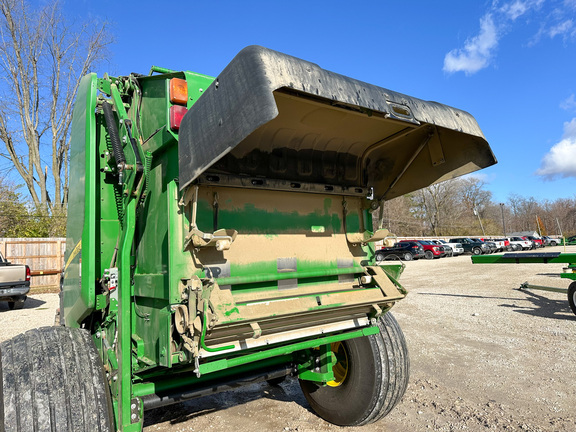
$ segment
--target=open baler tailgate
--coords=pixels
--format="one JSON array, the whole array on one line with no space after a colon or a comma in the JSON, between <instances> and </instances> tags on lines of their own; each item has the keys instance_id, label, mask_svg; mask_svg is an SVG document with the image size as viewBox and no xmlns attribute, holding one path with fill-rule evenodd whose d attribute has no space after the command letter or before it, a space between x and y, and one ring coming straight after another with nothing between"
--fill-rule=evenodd
<instances>
[{"instance_id":1,"label":"open baler tailgate","mask_svg":"<svg viewBox=\"0 0 576 432\"><path fill-rule=\"evenodd\" d=\"M241 51L189 109L178 131L179 187L190 225L184 248L194 249L194 266L189 272L203 278L205 291L210 277L215 318L205 339L210 348L251 347L369 325L370 316L377 316L403 296L385 276L365 284L360 281L373 261L373 247L367 245L382 233L373 233L368 197L385 200L497 163L475 119L468 113L437 103L417 99L327 71L314 64L254 45ZM206 357L213 355L209 350L202 353ZM393 292L385 292L388 284Z\"/></svg>"},{"instance_id":2,"label":"open baler tailgate","mask_svg":"<svg viewBox=\"0 0 576 432\"><path fill-rule=\"evenodd\" d=\"M377 199L390 199L430 185L492 165L496 160L474 118L466 112L444 105L414 98L321 69L318 65L254 45L241 51L209 87L184 117L179 136L180 187L184 188L207 170L279 179L353 186L373 187Z\"/></svg>"}]
</instances>

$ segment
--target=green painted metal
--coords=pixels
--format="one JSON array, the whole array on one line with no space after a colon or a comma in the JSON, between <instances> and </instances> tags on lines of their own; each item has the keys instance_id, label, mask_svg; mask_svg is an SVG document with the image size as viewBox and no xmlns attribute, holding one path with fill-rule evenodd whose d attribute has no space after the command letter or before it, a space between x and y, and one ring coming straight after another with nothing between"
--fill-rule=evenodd
<instances>
[{"instance_id":1,"label":"green painted metal","mask_svg":"<svg viewBox=\"0 0 576 432\"><path fill-rule=\"evenodd\" d=\"M325 383L335 379L333 368L336 362L336 357L333 353L330 345L323 345L313 350L305 351L301 351L296 369L298 373L299 379Z\"/></svg>"},{"instance_id":2,"label":"green painted metal","mask_svg":"<svg viewBox=\"0 0 576 432\"><path fill-rule=\"evenodd\" d=\"M192 370L186 369L175 371L174 374L158 374L148 377L145 382L138 382L134 384L134 397L142 397L158 393L175 391L192 386L209 382L216 379L227 378L237 376L243 373L256 371L273 366L284 365L290 364L293 360L293 356L290 354L282 356L279 356L263 359L257 362L248 363L232 368L223 369L214 373L197 376Z\"/></svg>"},{"instance_id":3,"label":"green painted metal","mask_svg":"<svg viewBox=\"0 0 576 432\"><path fill-rule=\"evenodd\" d=\"M198 382L205 382L210 374L214 374L214 377L221 377L216 373L228 370L234 370L239 367L257 363L262 367L272 364L283 363L288 363L299 358L292 355L296 353L304 354L307 358L306 350L318 347L329 346L331 343L376 334L380 331L377 326L372 327L367 327L360 330L337 335L323 337L278 347L238 357L230 358L224 358L199 365L200 378L192 373L172 379L154 381L134 384L134 395L140 397L147 395L180 388L184 388ZM250 370L250 367L242 370Z\"/></svg>"},{"instance_id":4,"label":"green painted metal","mask_svg":"<svg viewBox=\"0 0 576 432\"><path fill-rule=\"evenodd\" d=\"M237 285L276 281L290 279L295 279L316 278L328 276L334 276L348 274L357 274L364 273L363 267L352 267L350 268L336 268L320 269L304 271L298 271L282 273L252 274L243 276L227 277L219 278L217 282L221 285Z\"/></svg>"},{"instance_id":5,"label":"green painted metal","mask_svg":"<svg viewBox=\"0 0 576 432\"><path fill-rule=\"evenodd\" d=\"M92 312L95 306L95 291L92 277L95 271L99 258L95 247L97 210L96 193L96 148L95 119L93 113L96 106L96 88L97 78L95 74L89 74L82 79L80 83L73 115L71 140L82 144L71 147L69 181L74 184L69 193L69 205L76 210L69 214L67 221L67 241L64 276L64 289L66 294L63 298L64 314L66 325L76 327Z\"/></svg>"},{"instance_id":6,"label":"green painted metal","mask_svg":"<svg viewBox=\"0 0 576 432\"><path fill-rule=\"evenodd\" d=\"M136 204L135 200L131 200L126 208L125 215L124 229L120 243L118 269L119 267L119 289L118 327L119 375L119 395L118 422L121 427L126 428L132 424L130 402L132 398L132 312L133 306L131 301L132 295L131 272L131 251L134 238L135 224L135 216Z\"/></svg>"},{"instance_id":7,"label":"green painted metal","mask_svg":"<svg viewBox=\"0 0 576 432\"><path fill-rule=\"evenodd\" d=\"M200 366L200 373L211 373L228 368L242 365L248 363L259 361L270 357L286 355L298 351L317 347L339 341L362 337L379 333L378 327L367 327L360 330L338 335L324 337L301 342L294 344L290 344L264 351L254 353L243 356L226 359L217 360Z\"/></svg>"},{"instance_id":8,"label":"green painted metal","mask_svg":"<svg viewBox=\"0 0 576 432\"><path fill-rule=\"evenodd\" d=\"M552 287L536 285L533 285L526 282L526 283L521 284L520 288L518 289L524 289L539 290L553 292L563 293L567 293L567 288Z\"/></svg>"},{"instance_id":9,"label":"green painted metal","mask_svg":"<svg viewBox=\"0 0 576 432\"><path fill-rule=\"evenodd\" d=\"M156 66L152 66L150 70L149 75L152 75L154 72L162 74L168 74L176 72L176 71L169 69Z\"/></svg>"}]
</instances>

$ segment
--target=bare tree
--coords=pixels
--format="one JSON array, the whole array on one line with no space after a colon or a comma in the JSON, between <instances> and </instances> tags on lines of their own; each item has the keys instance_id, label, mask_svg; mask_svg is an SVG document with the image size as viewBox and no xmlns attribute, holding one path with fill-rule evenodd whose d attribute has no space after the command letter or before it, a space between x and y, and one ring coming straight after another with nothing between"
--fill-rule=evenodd
<instances>
[{"instance_id":1,"label":"bare tree","mask_svg":"<svg viewBox=\"0 0 576 432\"><path fill-rule=\"evenodd\" d=\"M43 212L59 213L66 206L68 198L68 181L67 166L73 103L81 77L90 71L99 60L103 59L106 47L111 43L107 23L73 23L63 18L58 1L50 1L40 10L33 9L25 0L0 0L0 67L3 71L0 86L0 139L4 144L6 152L0 155L10 160L25 184L36 207Z\"/></svg>"},{"instance_id":2,"label":"bare tree","mask_svg":"<svg viewBox=\"0 0 576 432\"><path fill-rule=\"evenodd\" d=\"M458 185L457 181L451 180L435 184L420 190L413 195L413 203L417 213L428 222L431 229L431 233L436 236L446 234L450 225L453 221L452 215L457 211L458 206L457 191Z\"/></svg>"}]
</instances>

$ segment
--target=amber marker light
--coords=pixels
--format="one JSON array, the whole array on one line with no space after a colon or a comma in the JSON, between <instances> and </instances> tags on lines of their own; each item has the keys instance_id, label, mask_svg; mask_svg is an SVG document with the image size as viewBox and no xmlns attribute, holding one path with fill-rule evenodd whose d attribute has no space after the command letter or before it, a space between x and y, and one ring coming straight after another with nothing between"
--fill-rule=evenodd
<instances>
[{"instance_id":1,"label":"amber marker light","mask_svg":"<svg viewBox=\"0 0 576 432\"><path fill-rule=\"evenodd\" d=\"M170 92L170 102L174 104L186 105L188 97L188 88L186 80L178 78L172 78L169 85L170 87L169 94Z\"/></svg>"}]
</instances>

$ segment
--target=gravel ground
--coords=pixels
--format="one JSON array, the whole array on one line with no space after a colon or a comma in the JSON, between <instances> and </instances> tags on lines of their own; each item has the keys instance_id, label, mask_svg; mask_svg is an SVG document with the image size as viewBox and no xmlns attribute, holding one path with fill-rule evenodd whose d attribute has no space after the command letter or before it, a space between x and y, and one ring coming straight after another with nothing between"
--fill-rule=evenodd
<instances>
[{"instance_id":1,"label":"gravel ground","mask_svg":"<svg viewBox=\"0 0 576 432\"><path fill-rule=\"evenodd\" d=\"M401 281L411 293L392 310L407 338L411 356L411 375L409 387L402 401L386 418L375 424L358 428L343 428L325 423L313 413L301 393L297 381L290 379L275 388L264 383L252 385L238 390L151 411L146 414L145 431L222 431L251 432L255 430L290 431L434 431L547 431L570 432L576 431L576 413L573 408L576 397L576 351L573 344L576 333L576 317L570 310L565 293L516 290L522 282L567 288L570 281L559 277L563 264L472 265L469 255L438 260L409 262ZM5 303L0 303L0 341L30 328L53 324L57 294L40 294L28 299L22 311L9 311ZM559 246L545 251L564 251ZM576 247L568 247L567 252L576 252Z\"/></svg>"}]
</instances>

